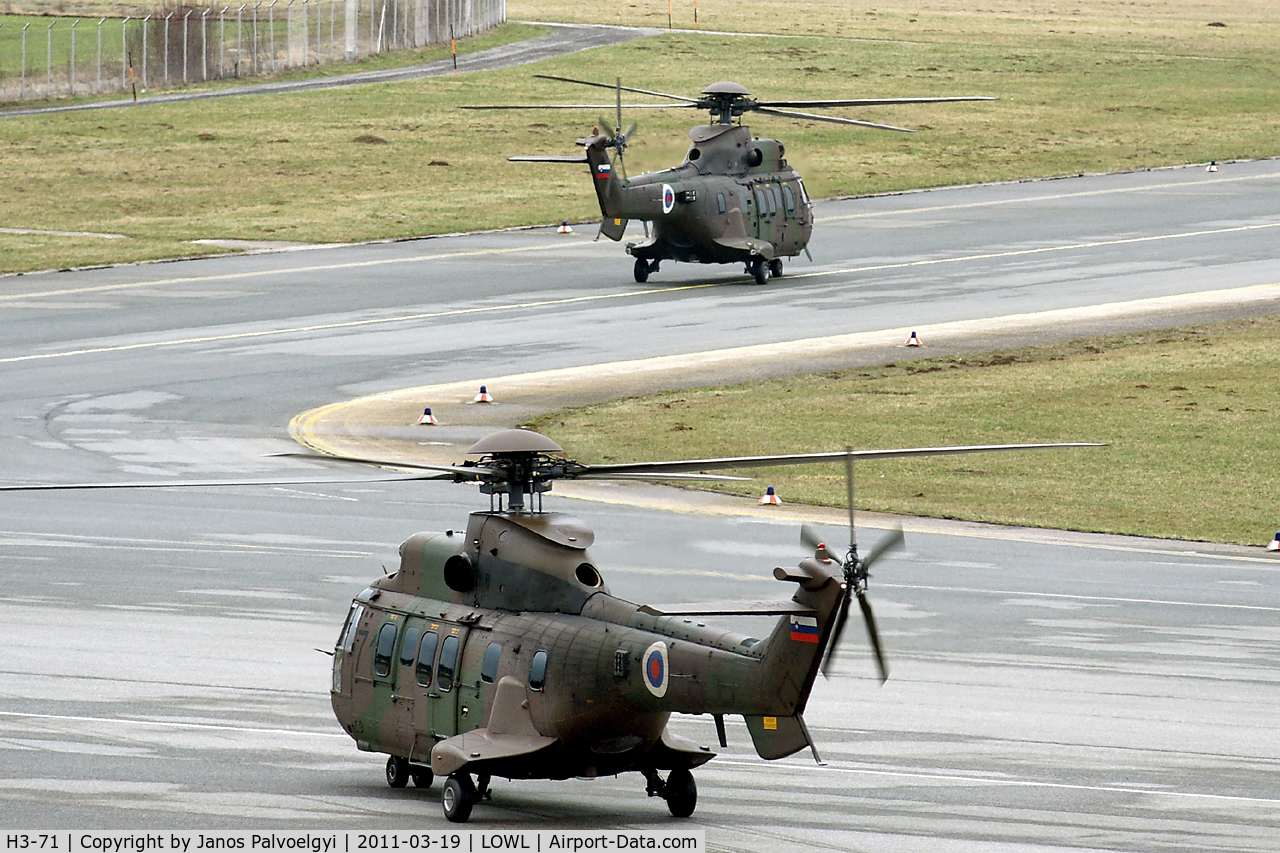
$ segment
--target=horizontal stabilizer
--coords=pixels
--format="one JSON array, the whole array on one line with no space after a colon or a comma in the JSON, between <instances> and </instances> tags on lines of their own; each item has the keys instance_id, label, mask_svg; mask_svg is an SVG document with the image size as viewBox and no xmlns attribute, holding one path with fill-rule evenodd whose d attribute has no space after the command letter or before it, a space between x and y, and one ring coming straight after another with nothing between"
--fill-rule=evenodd
<instances>
[{"instance_id":1,"label":"horizontal stabilizer","mask_svg":"<svg viewBox=\"0 0 1280 853\"><path fill-rule=\"evenodd\" d=\"M561 163L572 163L576 164L587 163L589 159L584 155L518 155L507 158L512 162L538 162Z\"/></svg>"},{"instance_id":2,"label":"horizontal stabilizer","mask_svg":"<svg viewBox=\"0 0 1280 853\"><path fill-rule=\"evenodd\" d=\"M817 613L814 609L793 600L777 601L742 600L738 601L700 602L646 605L639 608L640 612L657 616L683 616L706 615L737 616L797 615L812 616Z\"/></svg>"}]
</instances>

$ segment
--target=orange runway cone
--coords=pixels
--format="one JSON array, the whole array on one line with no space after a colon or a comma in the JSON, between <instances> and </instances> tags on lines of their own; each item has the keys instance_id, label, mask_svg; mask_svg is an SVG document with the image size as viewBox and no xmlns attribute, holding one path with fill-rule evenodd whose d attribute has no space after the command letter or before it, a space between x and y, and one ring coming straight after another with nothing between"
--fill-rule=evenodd
<instances>
[{"instance_id":1,"label":"orange runway cone","mask_svg":"<svg viewBox=\"0 0 1280 853\"><path fill-rule=\"evenodd\" d=\"M777 495L773 486L768 486L765 494L759 499L759 504L764 505L781 505L782 501Z\"/></svg>"},{"instance_id":2,"label":"orange runway cone","mask_svg":"<svg viewBox=\"0 0 1280 853\"><path fill-rule=\"evenodd\" d=\"M912 331L905 344L908 347L919 347L923 345L917 335L916 331Z\"/></svg>"},{"instance_id":3,"label":"orange runway cone","mask_svg":"<svg viewBox=\"0 0 1280 853\"><path fill-rule=\"evenodd\" d=\"M430 407L425 407L422 415L418 420L416 425L438 425L438 421L433 415Z\"/></svg>"},{"instance_id":4,"label":"orange runway cone","mask_svg":"<svg viewBox=\"0 0 1280 853\"><path fill-rule=\"evenodd\" d=\"M1278 531L1274 539L1266 545L1266 551L1280 551L1280 531Z\"/></svg>"},{"instance_id":5,"label":"orange runway cone","mask_svg":"<svg viewBox=\"0 0 1280 853\"><path fill-rule=\"evenodd\" d=\"M479 393L473 398L473 402L478 403L493 403L493 398L487 391L486 386L482 385L480 388Z\"/></svg>"},{"instance_id":6,"label":"orange runway cone","mask_svg":"<svg viewBox=\"0 0 1280 853\"><path fill-rule=\"evenodd\" d=\"M1211 173L1215 173L1219 171L1218 165L1215 160L1211 160L1211 162L1206 169L1206 171Z\"/></svg>"},{"instance_id":7,"label":"orange runway cone","mask_svg":"<svg viewBox=\"0 0 1280 853\"><path fill-rule=\"evenodd\" d=\"M558 228L558 233L563 234L568 234L573 233L573 229L565 219Z\"/></svg>"}]
</instances>

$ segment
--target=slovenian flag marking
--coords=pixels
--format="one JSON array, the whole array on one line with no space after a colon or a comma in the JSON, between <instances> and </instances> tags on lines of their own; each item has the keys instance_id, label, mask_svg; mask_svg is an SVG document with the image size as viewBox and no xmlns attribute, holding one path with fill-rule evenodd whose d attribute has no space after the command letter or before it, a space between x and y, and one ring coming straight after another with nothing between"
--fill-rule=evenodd
<instances>
[{"instance_id":1,"label":"slovenian flag marking","mask_svg":"<svg viewBox=\"0 0 1280 853\"><path fill-rule=\"evenodd\" d=\"M597 165L596 174L597 179L608 179L611 175L611 165L607 163L601 163Z\"/></svg>"},{"instance_id":2,"label":"slovenian flag marking","mask_svg":"<svg viewBox=\"0 0 1280 853\"><path fill-rule=\"evenodd\" d=\"M816 617L792 616L790 619L791 639L796 641L814 643L818 643L819 637Z\"/></svg>"}]
</instances>

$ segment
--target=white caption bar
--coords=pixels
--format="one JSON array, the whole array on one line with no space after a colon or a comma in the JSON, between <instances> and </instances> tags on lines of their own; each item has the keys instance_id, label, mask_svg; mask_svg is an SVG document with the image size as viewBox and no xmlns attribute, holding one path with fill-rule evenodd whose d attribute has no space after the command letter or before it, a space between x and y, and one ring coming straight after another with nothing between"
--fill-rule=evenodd
<instances>
[{"instance_id":1,"label":"white caption bar","mask_svg":"<svg viewBox=\"0 0 1280 853\"><path fill-rule=\"evenodd\" d=\"M482 851L530 851L534 853L572 853L637 850L705 852L705 830L590 830L559 831L506 829L500 830L443 830L433 831L360 832L356 831L160 831L130 832L114 831L0 832L0 853L46 851L53 853L212 853L219 850L246 853L393 853L421 851L445 851L449 853L478 853Z\"/></svg>"}]
</instances>

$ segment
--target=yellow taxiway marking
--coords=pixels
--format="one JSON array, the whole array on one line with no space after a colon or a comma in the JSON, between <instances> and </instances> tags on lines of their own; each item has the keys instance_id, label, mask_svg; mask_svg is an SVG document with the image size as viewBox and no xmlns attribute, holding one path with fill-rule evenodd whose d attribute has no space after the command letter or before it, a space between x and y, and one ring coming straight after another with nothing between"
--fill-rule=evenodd
<instances>
[{"instance_id":1,"label":"yellow taxiway marking","mask_svg":"<svg viewBox=\"0 0 1280 853\"><path fill-rule=\"evenodd\" d=\"M1211 188L1217 184L1264 180L1280 180L1280 174L1267 174L1183 181L1160 185L1115 188L1022 197L952 204L944 204L927 207L907 208L823 217L815 219L815 223L824 224L868 218L982 208L1079 198L1147 192L1161 192L1166 190L1184 187Z\"/></svg>"}]
</instances>

